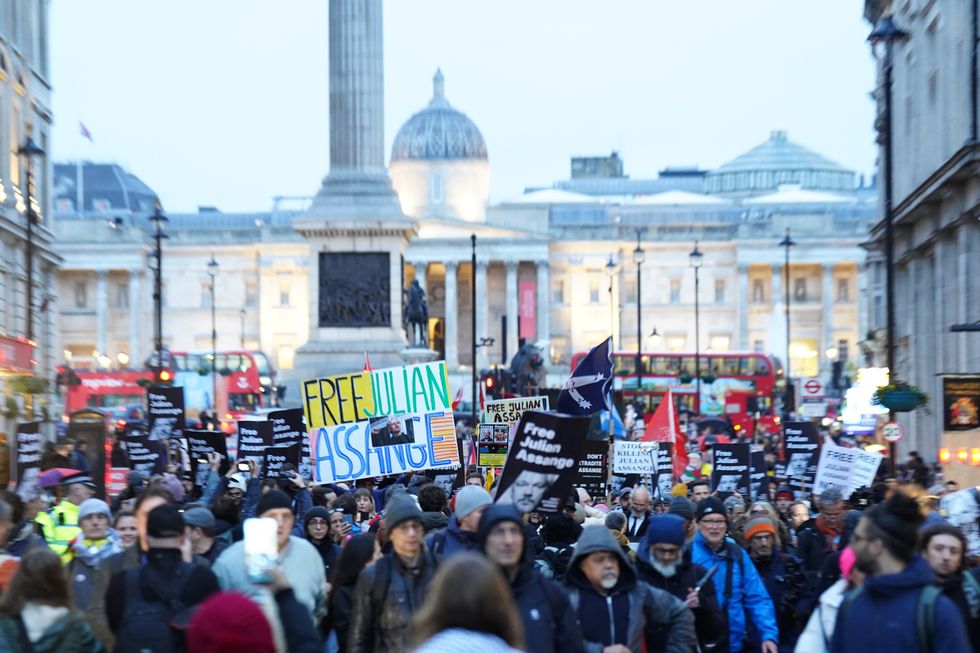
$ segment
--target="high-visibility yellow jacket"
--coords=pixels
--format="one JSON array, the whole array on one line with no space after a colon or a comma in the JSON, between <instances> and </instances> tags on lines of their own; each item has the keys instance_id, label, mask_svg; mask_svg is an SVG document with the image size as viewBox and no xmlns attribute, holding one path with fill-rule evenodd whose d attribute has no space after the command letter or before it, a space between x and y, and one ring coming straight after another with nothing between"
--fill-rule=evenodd
<instances>
[{"instance_id":1,"label":"high-visibility yellow jacket","mask_svg":"<svg viewBox=\"0 0 980 653\"><path fill-rule=\"evenodd\" d=\"M60 556L63 563L69 562L72 556L68 549L69 544L81 530L78 524L79 506L65 499L49 511L39 513L34 521L43 528L44 536L49 548Z\"/></svg>"}]
</instances>

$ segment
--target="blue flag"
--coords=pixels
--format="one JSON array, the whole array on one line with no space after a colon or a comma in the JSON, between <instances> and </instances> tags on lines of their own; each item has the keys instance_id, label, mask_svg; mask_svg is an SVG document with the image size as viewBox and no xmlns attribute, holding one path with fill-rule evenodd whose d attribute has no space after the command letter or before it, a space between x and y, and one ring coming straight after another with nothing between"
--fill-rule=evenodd
<instances>
[{"instance_id":1,"label":"blue flag","mask_svg":"<svg viewBox=\"0 0 980 653\"><path fill-rule=\"evenodd\" d=\"M610 429L609 423L612 418L612 431L614 439L623 439L627 437L626 429L621 417L618 412L617 408L612 403L611 398L607 397L607 404L610 409L606 409L600 410L600 428L603 433L609 433Z\"/></svg>"},{"instance_id":2,"label":"blue flag","mask_svg":"<svg viewBox=\"0 0 980 653\"><path fill-rule=\"evenodd\" d=\"M557 411L573 415L590 415L602 409L608 410L607 399L610 392L612 377L612 362L610 354L610 346L611 338L607 338L604 342L590 350L587 356L581 360L563 386L558 396Z\"/></svg>"}]
</instances>

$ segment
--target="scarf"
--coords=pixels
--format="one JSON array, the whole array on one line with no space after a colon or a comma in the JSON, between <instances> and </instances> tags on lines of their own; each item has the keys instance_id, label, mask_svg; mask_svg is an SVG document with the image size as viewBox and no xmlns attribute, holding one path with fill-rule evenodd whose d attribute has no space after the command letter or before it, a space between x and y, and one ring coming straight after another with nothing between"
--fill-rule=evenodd
<instances>
[{"instance_id":1,"label":"scarf","mask_svg":"<svg viewBox=\"0 0 980 653\"><path fill-rule=\"evenodd\" d=\"M841 531L833 529L827 526L822 515L818 515L815 521L818 530L826 536L826 543L825 550L829 552L836 552L840 541Z\"/></svg>"},{"instance_id":2,"label":"scarf","mask_svg":"<svg viewBox=\"0 0 980 653\"><path fill-rule=\"evenodd\" d=\"M81 533L73 540L69 546L75 557L92 568L96 569L109 557L123 550L117 533L113 529L109 529L107 537L99 540L91 540L83 537Z\"/></svg>"}]
</instances>

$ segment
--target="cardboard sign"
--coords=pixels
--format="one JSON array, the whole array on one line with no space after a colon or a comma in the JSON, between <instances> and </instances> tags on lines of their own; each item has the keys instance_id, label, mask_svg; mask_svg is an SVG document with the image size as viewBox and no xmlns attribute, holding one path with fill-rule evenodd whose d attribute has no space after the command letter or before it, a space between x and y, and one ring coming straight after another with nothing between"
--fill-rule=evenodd
<instances>
[{"instance_id":1,"label":"cardboard sign","mask_svg":"<svg viewBox=\"0 0 980 653\"><path fill-rule=\"evenodd\" d=\"M621 475L632 474L653 474L657 472L658 442L617 440L614 444L613 453L613 472Z\"/></svg>"},{"instance_id":2,"label":"cardboard sign","mask_svg":"<svg viewBox=\"0 0 980 653\"><path fill-rule=\"evenodd\" d=\"M17 481L28 476L27 469L39 469L42 451L42 442L38 422L17 423L16 432L16 446L14 450L14 467Z\"/></svg>"},{"instance_id":3,"label":"cardboard sign","mask_svg":"<svg viewBox=\"0 0 980 653\"><path fill-rule=\"evenodd\" d=\"M128 457L131 469L139 470L150 476L163 474L166 462L166 446L163 442L153 441L142 431L138 429L132 429L125 439Z\"/></svg>"},{"instance_id":4,"label":"cardboard sign","mask_svg":"<svg viewBox=\"0 0 980 653\"><path fill-rule=\"evenodd\" d=\"M445 362L440 361L348 374L303 382L303 401L314 481L318 483L344 482L366 477L432 469L453 470L461 467Z\"/></svg>"},{"instance_id":5,"label":"cardboard sign","mask_svg":"<svg viewBox=\"0 0 980 653\"><path fill-rule=\"evenodd\" d=\"M309 441L302 410L297 408L270 412L267 417L273 425L273 440L276 447L290 447L294 445L299 445L299 459L293 463L297 465L297 472L306 480L312 480L312 466Z\"/></svg>"},{"instance_id":6,"label":"cardboard sign","mask_svg":"<svg viewBox=\"0 0 980 653\"><path fill-rule=\"evenodd\" d=\"M273 445L273 426L271 422L264 420L242 420L237 423L238 429L238 461L249 460L255 461L257 465L262 465L265 455L265 450Z\"/></svg>"},{"instance_id":7,"label":"cardboard sign","mask_svg":"<svg viewBox=\"0 0 980 653\"><path fill-rule=\"evenodd\" d=\"M126 489L128 482L128 475L130 470L127 468L111 467L108 474L107 493L111 498L116 496Z\"/></svg>"},{"instance_id":8,"label":"cardboard sign","mask_svg":"<svg viewBox=\"0 0 980 653\"><path fill-rule=\"evenodd\" d=\"M730 444L714 444L713 449L713 464L711 478L711 487L721 495L726 497L736 492L746 498L750 496L751 489L750 456L749 443L732 443Z\"/></svg>"},{"instance_id":9,"label":"cardboard sign","mask_svg":"<svg viewBox=\"0 0 980 653\"><path fill-rule=\"evenodd\" d=\"M485 405L483 421L487 423L498 424L516 425L525 411L532 410L544 412L549 410L549 401L547 396L536 396L534 397L524 397L487 401Z\"/></svg>"},{"instance_id":10,"label":"cardboard sign","mask_svg":"<svg viewBox=\"0 0 980 653\"><path fill-rule=\"evenodd\" d=\"M836 445L830 440L826 440L821 450L817 471L812 491L816 496L828 489L837 489L846 500L859 487L870 486L879 465L883 458L881 454Z\"/></svg>"},{"instance_id":11,"label":"cardboard sign","mask_svg":"<svg viewBox=\"0 0 980 653\"><path fill-rule=\"evenodd\" d=\"M757 451L750 451L750 466L751 464L750 476L751 498L755 501L769 501L769 478L767 472L767 465L764 451L761 450Z\"/></svg>"},{"instance_id":12,"label":"cardboard sign","mask_svg":"<svg viewBox=\"0 0 980 653\"><path fill-rule=\"evenodd\" d=\"M672 497L673 479L673 457L674 443L662 441L658 443L658 449L656 457L656 474L653 484L660 499L670 501Z\"/></svg>"},{"instance_id":13,"label":"cardboard sign","mask_svg":"<svg viewBox=\"0 0 980 653\"><path fill-rule=\"evenodd\" d=\"M283 467L287 464L291 464L295 467L300 458L300 445L297 443L286 447L278 446L269 447L265 449L262 464L262 474L263 478L277 478L283 474Z\"/></svg>"},{"instance_id":14,"label":"cardboard sign","mask_svg":"<svg viewBox=\"0 0 980 653\"><path fill-rule=\"evenodd\" d=\"M940 501L940 507L950 524L960 529L967 542L966 555L972 557L980 556L980 498L976 487L970 487L945 496Z\"/></svg>"},{"instance_id":15,"label":"cardboard sign","mask_svg":"<svg viewBox=\"0 0 980 653\"><path fill-rule=\"evenodd\" d=\"M582 457L578 464L575 485L583 488L599 503L600 499L605 493L607 462L609 445L606 441L586 440Z\"/></svg>"},{"instance_id":16,"label":"cardboard sign","mask_svg":"<svg viewBox=\"0 0 980 653\"><path fill-rule=\"evenodd\" d=\"M568 497L577 473L578 465L583 455L590 418L586 416L575 416L534 411L529 411L522 414L498 487L496 501L504 503L512 503L520 512L556 512Z\"/></svg>"},{"instance_id":17,"label":"cardboard sign","mask_svg":"<svg viewBox=\"0 0 980 653\"><path fill-rule=\"evenodd\" d=\"M209 468L207 460L209 454L216 453L222 456L222 463L219 469L219 473L225 473L229 466L227 451L227 447L224 433L218 431L196 430L185 430L185 438L187 442L191 473L195 486L203 488L207 481Z\"/></svg>"},{"instance_id":18,"label":"cardboard sign","mask_svg":"<svg viewBox=\"0 0 980 653\"><path fill-rule=\"evenodd\" d=\"M816 426L810 422L784 422L783 427L784 445L786 468L785 475L804 487L812 486L815 478L819 458L820 440Z\"/></svg>"},{"instance_id":19,"label":"cardboard sign","mask_svg":"<svg viewBox=\"0 0 980 653\"><path fill-rule=\"evenodd\" d=\"M175 387L159 386L151 388L147 391L148 440L154 442L182 437L185 421L183 387Z\"/></svg>"}]
</instances>

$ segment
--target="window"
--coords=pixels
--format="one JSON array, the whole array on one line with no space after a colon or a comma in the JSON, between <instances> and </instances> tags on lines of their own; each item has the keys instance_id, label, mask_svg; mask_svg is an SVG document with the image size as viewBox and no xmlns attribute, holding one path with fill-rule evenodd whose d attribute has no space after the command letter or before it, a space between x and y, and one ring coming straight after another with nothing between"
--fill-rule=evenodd
<instances>
[{"instance_id":1,"label":"window","mask_svg":"<svg viewBox=\"0 0 980 653\"><path fill-rule=\"evenodd\" d=\"M842 278L837 280L837 303L845 303L850 301L849 292L849 280Z\"/></svg>"},{"instance_id":2,"label":"window","mask_svg":"<svg viewBox=\"0 0 980 653\"><path fill-rule=\"evenodd\" d=\"M637 299L637 289L635 280L631 275L623 278L622 293L623 294L625 303L636 303Z\"/></svg>"},{"instance_id":3,"label":"window","mask_svg":"<svg viewBox=\"0 0 980 653\"><path fill-rule=\"evenodd\" d=\"M680 301L681 283L680 279L675 278L670 280L670 303L679 303Z\"/></svg>"},{"instance_id":4,"label":"window","mask_svg":"<svg viewBox=\"0 0 980 653\"><path fill-rule=\"evenodd\" d=\"M255 307L257 304L257 297L258 299L256 283L253 281L245 281L245 301L244 303L246 307Z\"/></svg>"},{"instance_id":5,"label":"window","mask_svg":"<svg viewBox=\"0 0 980 653\"><path fill-rule=\"evenodd\" d=\"M807 295L806 278L795 278L793 286L793 297L794 301L804 302L807 301Z\"/></svg>"},{"instance_id":6,"label":"window","mask_svg":"<svg viewBox=\"0 0 980 653\"><path fill-rule=\"evenodd\" d=\"M564 281L559 279L552 282L552 303L557 304L565 304Z\"/></svg>"},{"instance_id":7,"label":"window","mask_svg":"<svg viewBox=\"0 0 980 653\"><path fill-rule=\"evenodd\" d=\"M128 285L126 283L117 283L115 286L115 309L129 309Z\"/></svg>"},{"instance_id":8,"label":"window","mask_svg":"<svg viewBox=\"0 0 980 653\"><path fill-rule=\"evenodd\" d=\"M589 281L589 301L593 304L597 304L600 302L601 286L600 281L596 275L592 275Z\"/></svg>"},{"instance_id":9,"label":"window","mask_svg":"<svg viewBox=\"0 0 980 653\"><path fill-rule=\"evenodd\" d=\"M838 352L838 360L844 362L848 361L849 350L849 341L846 339L840 339L837 346Z\"/></svg>"},{"instance_id":10,"label":"window","mask_svg":"<svg viewBox=\"0 0 980 653\"><path fill-rule=\"evenodd\" d=\"M729 352L731 340L730 336L710 336L709 346L712 353L724 353Z\"/></svg>"},{"instance_id":11,"label":"window","mask_svg":"<svg viewBox=\"0 0 980 653\"><path fill-rule=\"evenodd\" d=\"M686 347L686 336L681 335L667 336L667 348L669 352L683 352Z\"/></svg>"},{"instance_id":12,"label":"window","mask_svg":"<svg viewBox=\"0 0 980 653\"><path fill-rule=\"evenodd\" d=\"M88 307L87 286L85 282L81 281L75 283L74 287L75 303L76 308L82 309Z\"/></svg>"},{"instance_id":13,"label":"window","mask_svg":"<svg viewBox=\"0 0 980 653\"><path fill-rule=\"evenodd\" d=\"M431 177L430 198L432 203L438 205L442 204L444 201L444 182L442 174L438 172L434 172Z\"/></svg>"},{"instance_id":14,"label":"window","mask_svg":"<svg viewBox=\"0 0 980 653\"><path fill-rule=\"evenodd\" d=\"M279 292L278 296L279 302L279 306L290 306L290 281L286 280L279 280Z\"/></svg>"},{"instance_id":15,"label":"window","mask_svg":"<svg viewBox=\"0 0 980 653\"><path fill-rule=\"evenodd\" d=\"M752 301L755 303L762 303L766 302L765 295L764 283L762 279L754 279L752 285Z\"/></svg>"},{"instance_id":16,"label":"window","mask_svg":"<svg viewBox=\"0 0 980 653\"><path fill-rule=\"evenodd\" d=\"M723 279L715 280L715 304L725 304L725 282Z\"/></svg>"},{"instance_id":17,"label":"window","mask_svg":"<svg viewBox=\"0 0 980 653\"><path fill-rule=\"evenodd\" d=\"M211 308L211 294L212 294L210 281L207 282L202 282L201 287L201 297L200 304L202 308Z\"/></svg>"},{"instance_id":18,"label":"window","mask_svg":"<svg viewBox=\"0 0 980 653\"><path fill-rule=\"evenodd\" d=\"M765 344L763 340L757 340L759 339L753 341L753 352L758 353L764 353L765 349Z\"/></svg>"}]
</instances>

